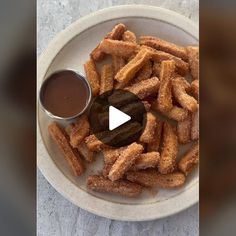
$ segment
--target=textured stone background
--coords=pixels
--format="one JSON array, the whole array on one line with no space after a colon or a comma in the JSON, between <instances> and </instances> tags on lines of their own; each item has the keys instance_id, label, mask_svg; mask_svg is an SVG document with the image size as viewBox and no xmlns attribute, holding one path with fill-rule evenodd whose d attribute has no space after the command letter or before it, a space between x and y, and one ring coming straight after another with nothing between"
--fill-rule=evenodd
<instances>
[{"instance_id":1,"label":"textured stone background","mask_svg":"<svg viewBox=\"0 0 236 236\"><path fill-rule=\"evenodd\" d=\"M91 236L100 235L104 236L111 235L119 236L122 235L126 236L141 235L145 236L152 235L175 235L182 236L189 235L193 236L199 234L198 219L198 204L178 214L164 219L145 222L124 222L106 219L92 214L77 207L65 199L57 192L51 186L38 170L37 177L37 196L38 202L37 206L38 210L37 221L37 234L40 236L50 236L59 235L63 236L76 235ZM37 8L38 13L37 20L38 57L45 48L49 42L56 34L81 17L97 10L111 6L126 4L142 4L158 6L172 10L184 15L198 24L198 18L199 4L198 0L107 0L37 0Z\"/></svg>"}]
</instances>

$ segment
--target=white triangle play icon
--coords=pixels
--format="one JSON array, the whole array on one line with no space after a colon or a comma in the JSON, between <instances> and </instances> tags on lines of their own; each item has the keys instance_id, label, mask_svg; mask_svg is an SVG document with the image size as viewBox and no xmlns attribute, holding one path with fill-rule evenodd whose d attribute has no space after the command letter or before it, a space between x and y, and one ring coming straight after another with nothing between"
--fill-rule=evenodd
<instances>
[{"instance_id":1,"label":"white triangle play icon","mask_svg":"<svg viewBox=\"0 0 236 236\"><path fill-rule=\"evenodd\" d=\"M109 130L111 131L116 128L120 126L125 123L131 119L131 117L123 112L112 106L109 106Z\"/></svg>"}]
</instances>

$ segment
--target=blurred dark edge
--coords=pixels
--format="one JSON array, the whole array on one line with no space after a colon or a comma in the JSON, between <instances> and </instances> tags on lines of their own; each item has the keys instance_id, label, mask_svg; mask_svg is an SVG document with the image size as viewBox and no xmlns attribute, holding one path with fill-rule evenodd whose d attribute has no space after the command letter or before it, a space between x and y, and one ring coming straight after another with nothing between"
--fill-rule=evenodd
<instances>
[{"instance_id":1,"label":"blurred dark edge","mask_svg":"<svg viewBox=\"0 0 236 236\"><path fill-rule=\"evenodd\" d=\"M200 3L200 99L201 106L200 117L200 128L201 132L200 149L201 156L200 160L200 235L236 235L236 134L236 45L236 1L210 1L202 0Z\"/></svg>"},{"instance_id":2,"label":"blurred dark edge","mask_svg":"<svg viewBox=\"0 0 236 236\"><path fill-rule=\"evenodd\" d=\"M1 31L0 42L0 102L1 114L0 119L1 123L0 142L1 151L0 160L0 235L25 235L36 235L36 113L36 37L36 0L2 0L0 3L0 27Z\"/></svg>"}]
</instances>

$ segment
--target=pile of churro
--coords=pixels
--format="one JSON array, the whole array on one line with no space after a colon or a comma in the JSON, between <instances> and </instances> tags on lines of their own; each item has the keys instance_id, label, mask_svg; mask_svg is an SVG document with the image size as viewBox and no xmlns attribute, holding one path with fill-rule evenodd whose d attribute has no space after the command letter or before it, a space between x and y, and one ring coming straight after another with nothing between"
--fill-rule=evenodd
<instances>
[{"instance_id":1,"label":"pile of churro","mask_svg":"<svg viewBox=\"0 0 236 236\"><path fill-rule=\"evenodd\" d=\"M103 153L103 168L98 174L87 177L87 188L94 191L111 193L129 197L138 197L145 188L166 188L170 189L182 186L194 168L198 165L199 159L199 53L199 46L180 46L154 36L140 36L138 39L134 32L129 31L124 24L120 23L113 28L90 54L90 58L84 65L86 77L90 83L93 96L95 97L108 91L118 89L126 90L136 95L144 102L147 113L145 129L139 139L129 145L117 148L111 147L100 141L91 131L87 115L83 115L75 122L64 128L56 122L51 123L48 128L51 136L61 151L75 175L79 176L84 173L87 165L95 160L98 153ZM178 155L181 145L187 145L191 146L187 152L180 157ZM104 65L105 58L111 58L110 62Z\"/></svg>"}]
</instances>

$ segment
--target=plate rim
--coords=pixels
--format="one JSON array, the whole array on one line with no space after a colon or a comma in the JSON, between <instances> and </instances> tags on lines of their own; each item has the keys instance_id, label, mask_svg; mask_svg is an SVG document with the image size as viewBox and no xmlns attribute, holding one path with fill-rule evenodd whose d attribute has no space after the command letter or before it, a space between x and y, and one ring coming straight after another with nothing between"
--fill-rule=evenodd
<instances>
[{"instance_id":1,"label":"plate rim","mask_svg":"<svg viewBox=\"0 0 236 236\"><path fill-rule=\"evenodd\" d=\"M41 54L38 60L37 67L37 166L49 183L65 198L77 206L94 214L111 219L126 221L144 221L158 219L173 215L190 207L198 202L199 185L198 181L187 191L183 192L177 196L177 198L181 198L181 194L187 197L187 202L186 199L179 199L179 206L174 208L174 211L171 207L167 208L171 203L176 205L175 197L168 199L168 206L166 206L166 203L160 202L138 205L132 205L115 203L103 200L92 195L87 192L81 190L65 176L58 168L47 151L42 140L38 116L38 91L41 83L49 67L60 50L71 40L77 35L88 28L108 20L125 17L140 17L153 18L157 20L163 20L176 26L184 30L193 36L198 39L198 26L189 19L177 13L167 9L153 6L141 5L121 5L107 8L94 12L77 20L55 36L50 42L45 50ZM162 207L155 206L155 204L162 204ZM157 211L160 210L165 210L165 212ZM67 191L65 191L65 186L67 186ZM157 209L153 213L153 208ZM148 207L150 211L146 211Z\"/></svg>"}]
</instances>

